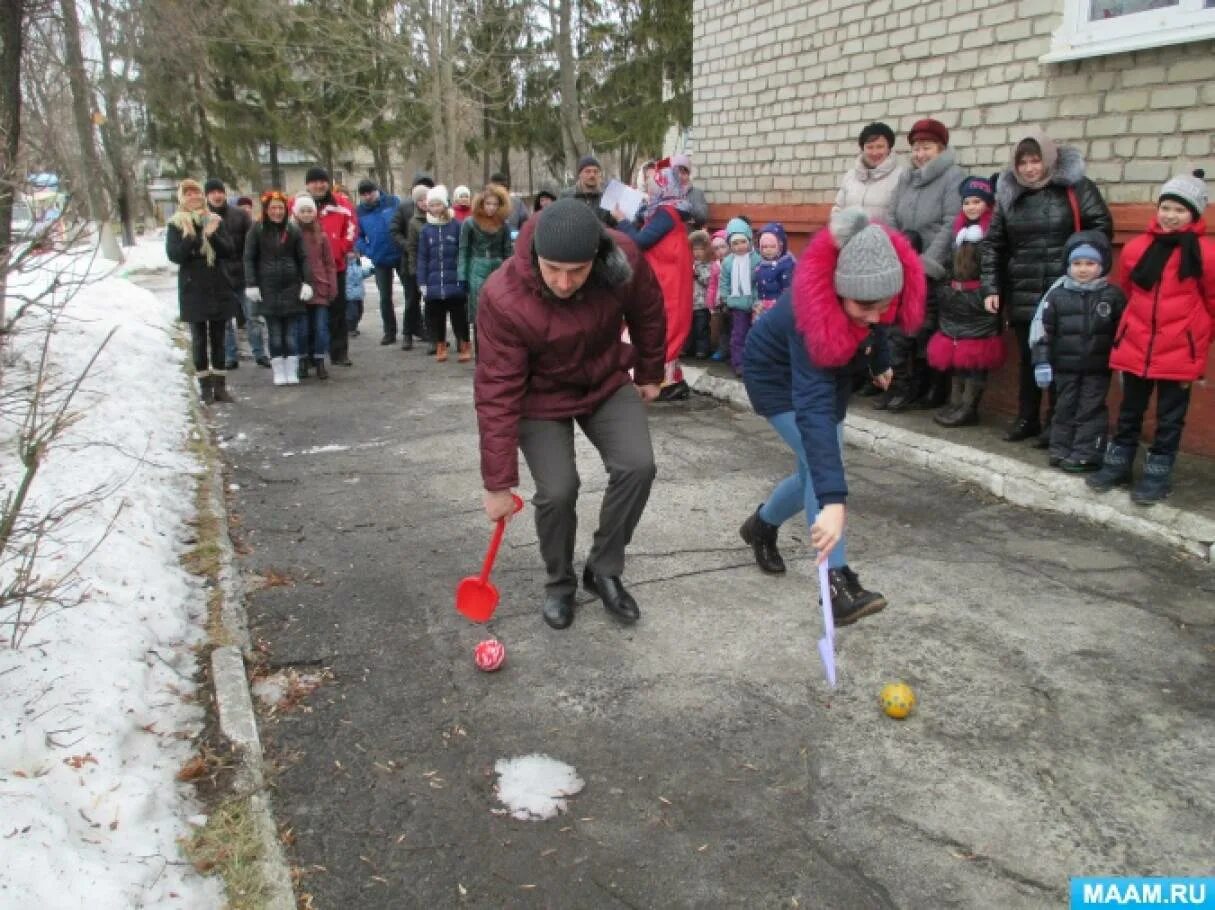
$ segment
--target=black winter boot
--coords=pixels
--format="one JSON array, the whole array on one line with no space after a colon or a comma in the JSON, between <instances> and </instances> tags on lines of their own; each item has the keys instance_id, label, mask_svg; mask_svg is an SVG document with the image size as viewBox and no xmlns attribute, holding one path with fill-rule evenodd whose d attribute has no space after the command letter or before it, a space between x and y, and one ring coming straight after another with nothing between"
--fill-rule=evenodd
<instances>
[{"instance_id":1,"label":"black winter boot","mask_svg":"<svg viewBox=\"0 0 1215 910\"><path fill-rule=\"evenodd\" d=\"M893 412L900 412L906 410L918 396L917 377L913 358L908 357L902 364L893 369L893 376L890 388L890 393L884 404L879 404L883 399L878 399L873 405L875 409L884 409Z\"/></svg>"},{"instance_id":2,"label":"black winter boot","mask_svg":"<svg viewBox=\"0 0 1215 910\"><path fill-rule=\"evenodd\" d=\"M310 363L309 358L305 355L299 357L299 364L297 370L298 378L302 380L308 378L310 370Z\"/></svg>"},{"instance_id":3,"label":"black winter boot","mask_svg":"<svg viewBox=\"0 0 1215 910\"><path fill-rule=\"evenodd\" d=\"M315 363L316 376L318 380L327 380L329 376L325 360L322 358L318 358Z\"/></svg>"},{"instance_id":4,"label":"black winter boot","mask_svg":"<svg viewBox=\"0 0 1215 910\"><path fill-rule=\"evenodd\" d=\"M223 374L213 374L210 377L213 401L219 403L233 403L234 399L228 393L226 389L226 376Z\"/></svg>"},{"instance_id":5,"label":"black winter boot","mask_svg":"<svg viewBox=\"0 0 1215 910\"><path fill-rule=\"evenodd\" d=\"M214 391L211 374L203 374L198 377L200 401L205 405L213 404L215 400Z\"/></svg>"},{"instance_id":6,"label":"black winter boot","mask_svg":"<svg viewBox=\"0 0 1215 910\"><path fill-rule=\"evenodd\" d=\"M1038 418L1018 417L1006 432L1003 437L1005 441L1014 442L1019 442L1032 437L1038 437L1042 430L1041 424Z\"/></svg>"},{"instance_id":7,"label":"black winter boot","mask_svg":"<svg viewBox=\"0 0 1215 910\"><path fill-rule=\"evenodd\" d=\"M917 409L939 409L946 405L950 399L951 381L949 371L942 372L929 368L926 361L922 361L917 366L917 370L922 377L921 386L922 391L916 401L912 403L911 407Z\"/></svg>"},{"instance_id":8,"label":"black winter boot","mask_svg":"<svg viewBox=\"0 0 1215 910\"><path fill-rule=\"evenodd\" d=\"M1166 498L1171 490L1171 474L1175 461L1175 455L1166 455L1149 452L1146 458L1143 474L1131 493L1131 500L1138 505L1150 506L1162 501Z\"/></svg>"},{"instance_id":9,"label":"black winter boot","mask_svg":"<svg viewBox=\"0 0 1215 910\"><path fill-rule=\"evenodd\" d=\"M1131 482L1134 461L1138 446L1124 446L1111 441L1107 446L1102 467L1086 479L1086 484L1096 492L1105 492L1118 485L1127 485Z\"/></svg>"},{"instance_id":10,"label":"black winter boot","mask_svg":"<svg viewBox=\"0 0 1215 910\"><path fill-rule=\"evenodd\" d=\"M963 401L964 383L962 378L954 376L952 382L950 402L938 410L933 417L934 422L942 426L953 426L954 424L948 422L955 413L961 410Z\"/></svg>"},{"instance_id":11,"label":"black winter boot","mask_svg":"<svg viewBox=\"0 0 1215 910\"><path fill-rule=\"evenodd\" d=\"M858 575L847 566L838 569L830 569L828 573L834 621L837 626L849 625L866 616L881 611L888 603L882 594L868 591L862 587Z\"/></svg>"},{"instance_id":12,"label":"black winter boot","mask_svg":"<svg viewBox=\"0 0 1215 910\"><path fill-rule=\"evenodd\" d=\"M741 525L739 533L742 539L752 547L757 566L764 572L770 574L785 574L786 566L777 548L778 527L767 523L760 518L759 511L762 505Z\"/></svg>"}]
</instances>

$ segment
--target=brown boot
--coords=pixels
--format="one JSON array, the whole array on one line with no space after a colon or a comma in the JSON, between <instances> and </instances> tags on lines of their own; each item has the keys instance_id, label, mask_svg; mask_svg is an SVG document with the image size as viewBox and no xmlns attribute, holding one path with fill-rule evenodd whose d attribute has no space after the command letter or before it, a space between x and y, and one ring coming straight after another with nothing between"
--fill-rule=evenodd
<instances>
[{"instance_id":1,"label":"brown boot","mask_svg":"<svg viewBox=\"0 0 1215 910\"><path fill-rule=\"evenodd\" d=\"M471 343L467 341L460 341L458 344L458 362L463 363L471 361L472 357L471 348Z\"/></svg>"},{"instance_id":2,"label":"brown boot","mask_svg":"<svg viewBox=\"0 0 1215 910\"><path fill-rule=\"evenodd\" d=\"M436 349L435 358L436 362L446 362L448 359L448 347L447 343L441 341L436 344Z\"/></svg>"}]
</instances>

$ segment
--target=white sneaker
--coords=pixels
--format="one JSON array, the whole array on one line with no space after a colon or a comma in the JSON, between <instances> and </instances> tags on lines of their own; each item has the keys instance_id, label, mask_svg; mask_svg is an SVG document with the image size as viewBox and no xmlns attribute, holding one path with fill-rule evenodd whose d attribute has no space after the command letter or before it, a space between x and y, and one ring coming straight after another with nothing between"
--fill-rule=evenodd
<instances>
[{"instance_id":1,"label":"white sneaker","mask_svg":"<svg viewBox=\"0 0 1215 910\"><path fill-rule=\"evenodd\" d=\"M282 357L273 357L271 361L274 385L278 386L287 384L288 380L286 370L286 358Z\"/></svg>"},{"instance_id":2,"label":"white sneaker","mask_svg":"<svg viewBox=\"0 0 1215 910\"><path fill-rule=\"evenodd\" d=\"M285 364L286 384L293 385L300 383L299 376L299 357L293 355L285 358Z\"/></svg>"}]
</instances>

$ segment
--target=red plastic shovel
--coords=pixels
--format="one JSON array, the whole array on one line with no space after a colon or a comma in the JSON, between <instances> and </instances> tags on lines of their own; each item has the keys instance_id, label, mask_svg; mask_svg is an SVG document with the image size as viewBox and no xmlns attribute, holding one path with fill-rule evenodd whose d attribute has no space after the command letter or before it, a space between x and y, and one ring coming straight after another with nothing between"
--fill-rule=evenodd
<instances>
[{"instance_id":1,"label":"red plastic shovel","mask_svg":"<svg viewBox=\"0 0 1215 910\"><path fill-rule=\"evenodd\" d=\"M497 521L483 565L480 576L469 576L460 581L456 591L456 610L475 623L486 623L492 616L500 600L500 595L497 589L489 580L504 534L506 522L505 516ZM515 514L522 510L524 503L520 497L512 494Z\"/></svg>"}]
</instances>

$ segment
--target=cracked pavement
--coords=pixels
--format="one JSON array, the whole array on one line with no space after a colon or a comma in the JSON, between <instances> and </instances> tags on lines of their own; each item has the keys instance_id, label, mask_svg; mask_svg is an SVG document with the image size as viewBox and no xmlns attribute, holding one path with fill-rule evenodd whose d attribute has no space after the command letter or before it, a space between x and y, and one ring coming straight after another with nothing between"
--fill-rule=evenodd
<instances>
[{"instance_id":1,"label":"cracked pavement","mask_svg":"<svg viewBox=\"0 0 1215 910\"><path fill-rule=\"evenodd\" d=\"M374 291L348 369L334 366L330 382L273 389L268 372L245 361L229 381L239 403L216 410L247 576L285 572L295 583L250 592L250 625L276 666L329 666L335 677L294 710L262 718L279 825L293 833L289 853L316 908L481 907L1059 907L1072 874L1210 874L1215 811L1214 575L1198 563L1092 525L1015 508L921 470L850 451L850 563L892 602L885 612L839 632L839 689L826 690L815 646L819 631L815 573L804 524L787 526L780 538L791 572L782 579L760 575L736 529L793 460L762 420L704 399L651 409L659 476L625 573L644 614L636 628L620 628L585 594L572 629L556 633L539 620L542 575L529 509L509 528L495 575L503 600L488 629L472 626L453 610L455 582L478 571L490 530L481 513L470 367L379 346ZM493 762L536 750L574 765L587 784L566 815L538 824L494 815ZM580 436L580 556L586 552L605 478L592 450ZM903 678L915 688L920 704L907 722L888 720L876 705L880 685ZM497 675L476 672L472 647L489 633L504 641L508 662Z\"/></svg>"}]
</instances>

